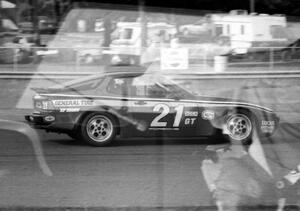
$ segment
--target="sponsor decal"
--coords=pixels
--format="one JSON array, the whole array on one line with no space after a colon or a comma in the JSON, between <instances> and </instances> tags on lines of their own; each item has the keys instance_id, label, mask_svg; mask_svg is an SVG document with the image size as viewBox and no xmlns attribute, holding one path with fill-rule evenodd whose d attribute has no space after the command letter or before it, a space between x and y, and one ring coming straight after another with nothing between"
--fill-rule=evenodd
<instances>
[{"instance_id":1,"label":"sponsor decal","mask_svg":"<svg viewBox=\"0 0 300 211\"><path fill-rule=\"evenodd\" d=\"M53 116L47 116L43 118L46 120L44 121L50 122L55 121L55 117Z\"/></svg>"},{"instance_id":2,"label":"sponsor decal","mask_svg":"<svg viewBox=\"0 0 300 211\"><path fill-rule=\"evenodd\" d=\"M204 110L201 115L204 120L213 120L215 118L215 114L214 111L208 110Z\"/></svg>"},{"instance_id":3,"label":"sponsor decal","mask_svg":"<svg viewBox=\"0 0 300 211\"><path fill-rule=\"evenodd\" d=\"M63 112L79 112L80 110L80 108L60 108L60 110L58 111Z\"/></svg>"},{"instance_id":4,"label":"sponsor decal","mask_svg":"<svg viewBox=\"0 0 300 211\"><path fill-rule=\"evenodd\" d=\"M263 119L262 124L262 126L275 126L275 121L264 121Z\"/></svg>"},{"instance_id":5,"label":"sponsor decal","mask_svg":"<svg viewBox=\"0 0 300 211\"><path fill-rule=\"evenodd\" d=\"M75 107L82 106L93 106L93 100L80 100L74 99L72 100L53 100L53 103L55 107L72 107L77 106Z\"/></svg>"},{"instance_id":6,"label":"sponsor decal","mask_svg":"<svg viewBox=\"0 0 300 211\"><path fill-rule=\"evenodd\" d=\"M198 111L185 111L184 115L187 117L197 117L198 115Z\"/></svg>"},{"instance_id":7,"label":"sponsor decal","mask_svg":"<svg viewBox=\"0 0 300 211\"><path fill-rule=\"evenodd\" d=\"M272 133L275 129L275 121L267 121L263 120L261 124L261 131L264 133Z\"/></svg>"}]
</instances>

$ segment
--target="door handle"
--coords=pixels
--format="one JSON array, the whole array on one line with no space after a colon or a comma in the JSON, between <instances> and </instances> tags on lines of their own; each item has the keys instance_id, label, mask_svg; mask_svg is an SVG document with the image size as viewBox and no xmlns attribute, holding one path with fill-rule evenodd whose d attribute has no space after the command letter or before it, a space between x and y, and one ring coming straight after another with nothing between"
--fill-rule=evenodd
<instances>
[{"instance_id":1,"label":"door handle","mask_svg":"<svg viewBox=\"0 0 300 211\"><path fill-rule=\"evenodd\" d=\"M148 104L144 101L137 101L133 103L136 105L144 105Z\"/></svg>"}]
</instances>

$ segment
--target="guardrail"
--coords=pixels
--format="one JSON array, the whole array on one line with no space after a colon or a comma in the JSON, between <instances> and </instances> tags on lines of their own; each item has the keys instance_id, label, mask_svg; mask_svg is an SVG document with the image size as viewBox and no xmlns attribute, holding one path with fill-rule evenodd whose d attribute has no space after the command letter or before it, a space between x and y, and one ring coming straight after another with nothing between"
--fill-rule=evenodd
<instances>
[{"instance_id":1,"label":"guardrail","mask_svg":"<svg viewBox=\"0 0 300 211\"><path fill-rule=\"evenodd\" d=\"M279 78L300 78L300 70L298 71L290 70L292 71L262 71L242 72L238 71L232 72L223 72L219 73L213 72L201 72L197 73L193 72L177 72L175 75L174 72L165 72L163 74L172 75L172 78L177 79L198 80L201 79L255 79L270 78L274 79ZM35 79L68 80L76 79L78 78L95 74L95 72L81 72L83 73L77 72L70 73L54 72L31 72L25 71L23 72L0 72L0 79L28 79L26 80Z\"/></svg>"},{"instance_id":2,"label":"guardrail","mask_svg":"<svg viewBox=\"0 0 300 211\"><path fill-rule=\"evenodd\" d=\"M183 48L188 49L188 53L187 58L189 65L185 71L181 71L174 69L171 71L162 70L163 58L161 50L169 47L150 47L143 50L145 58L156 65L154 68L167 73L176 73L189 79L201 79L212 78L216 79L233 78L299 78L300 51L300 47L263 47L251 48L247 54L241 55L234 55L229 53L229 46L218 46L215 44L209 47L205 44L184 44L180 43L172 49L179 49ZM44 78L67 80L105 71L106 67L114 55L107 55L111 57L105 58L104 53L110 48L95 48L87 47L67 48L63 47L51 48L47 48L31 47L23 50L20 46L8 48L0 47L0 61L5 62L0 64L0 79L46 79ZM127 66L128 70L132 70L136 66ZM174 59L169 62L171 66L173 60L178 57L171 57ZM217 60L215 59L218 57L224 57ZM124 50L119 52L126 52L126 47ZM297 57L299 50L299 60ZM128 62L133 62L129 58ZM29 63L24 62L29 60Z\"/></svg>"},{"instance_id":3,"label":"guardrail","mask_svg":"<svg viewBox=\"0 0 300 211\"><path fill-rule=\"evenodd\" d=\"M222 55L227 55L229 63L236 63L247 64L258 63L265 64L272 67L278 63L284 63L299 60L300 62L300 48L296 42L288 46L282 45L283 46L266 47L234 48L228 45L220 45L216 43L179 43L173 48L169 43L150 45L146 48L139 48L127 46L114 46L110 48L98 47L84 47L84 42L81 46L71 47L62 47L63 43L56 44L56 46L41 47L37 47L15 44L9 47L0 47L0 63L10 64L17 68L18 64L29 63L38 63L42 60L46 59L48 61L53 63L62 62L67 62L71 63L75 66L80 66L92 63L103 64L104 62L112 62L114 55L126 55L126 61L122 62L139 62L143 60L153 62L161 58L161 50L166 48L181 49L188 49L188 59L191 63L202 64L208 64L213 60L215 56ZM104 55L112 56L106 61L104 61ZM235 52L245 52L238 54Z\"/></svg>"}]
</instances>

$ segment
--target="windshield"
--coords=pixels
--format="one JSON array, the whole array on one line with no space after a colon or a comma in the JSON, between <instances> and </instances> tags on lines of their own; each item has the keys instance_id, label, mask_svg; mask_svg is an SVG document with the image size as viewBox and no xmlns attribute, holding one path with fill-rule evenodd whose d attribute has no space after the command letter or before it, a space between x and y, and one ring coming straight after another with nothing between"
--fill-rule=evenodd
<instances>
[{"instance_id":1,"label":"windshield","mask_svg":"<svg viewBox=\"0 0 300 211\"><path fill-rule=\"evenodd\" d=\"M108 210L125 211L129 210L154 211L182 210L221 211L259 210L295 211L300 209L300 59L300 1L294 0L225 0L191 0L187 1L127 0L0 0L0 204L0 210Z\"/></svg>"}]
</instances>

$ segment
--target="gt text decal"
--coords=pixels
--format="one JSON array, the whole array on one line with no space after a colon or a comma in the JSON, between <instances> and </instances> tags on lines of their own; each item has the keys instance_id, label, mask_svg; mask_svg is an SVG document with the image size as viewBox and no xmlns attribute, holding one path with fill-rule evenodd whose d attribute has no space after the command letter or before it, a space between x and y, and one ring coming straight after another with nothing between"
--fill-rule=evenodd
<instances>
[{"instance_id":1,"label":"gt text decal","mask_svg":"<svg viewBox=\"0 0 300 211\"><path fill-rule=\"evenodd\" d=\"M93 101L91 100L79 100L75 99L73 100L53 100L53 103L55 107L73 107L77 106L75 107L82 106L91 106L93 105Z\"/></svg>"}]
</instances>

